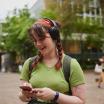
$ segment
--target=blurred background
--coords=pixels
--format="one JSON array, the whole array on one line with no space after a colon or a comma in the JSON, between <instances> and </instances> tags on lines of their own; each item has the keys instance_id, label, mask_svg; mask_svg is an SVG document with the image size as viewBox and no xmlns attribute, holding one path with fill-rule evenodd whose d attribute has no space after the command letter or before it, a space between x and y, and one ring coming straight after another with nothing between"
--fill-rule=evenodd
<instances>
[{"instance_id":1,"label":"blurred background","mask_svg":"<svg viewBox=\"0 0 104 104\"><path fill-rule=\"evenodd\" d=\"M104 0L17 0L19 1L13 0L8 0L10 1L4 0L0 0L0 67L1 75L0 77L4 77L9 78L9 74L5 75L4 72L16 72L16 77L17 79L13 81L15 82L18 78L18 73L19 73L24 62L27 58L36 55L37 51L30 39L29 40L27 29L39 18L48 18L56 20L60 22L61 24L61 39L65 53L71 56L76 58L81 65L83 69L87 74L84 74L87 76L87 80L90 84L94 83L95 87L97 85L93 82L95 77L93 74L93 72L95 65L99 58L103 57L104 55ZM100 98L101 97L97 97L101 103L93 103L94 99L89 102L89 104L104 104L104 100L103 102ZM88 89L92 92L93 87L90 85L88 85ZM93 96L93 93L88 92L88 96L89 95ZM0 78L1 82L2 83L4 79ZM100 90L96 93L100 96L99 92ZM6 102L2 103L0 104L7 104ZM0 85L3 89L4 88L2 84L2 86ZM88 72L91 76L89 77ZM101 92L103 91L104 94L104 88ZM13 104L15 103L10 103Z\"/></svg>"}]
</instances>

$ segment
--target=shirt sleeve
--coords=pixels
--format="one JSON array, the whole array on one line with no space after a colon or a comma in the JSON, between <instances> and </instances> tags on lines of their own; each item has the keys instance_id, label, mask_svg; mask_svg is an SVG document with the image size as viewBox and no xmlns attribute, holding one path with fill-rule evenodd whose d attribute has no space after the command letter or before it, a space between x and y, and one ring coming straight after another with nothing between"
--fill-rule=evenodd
<instances>
[{"instance_id":1,"label":"shirt sleeve","mask_svg":"<svg viewBox=\"0 0 104 104\"><path fill-rule=\"evenodd\" d=\"M20 79L23 80L29 81L29 66L30 58L26 60L23 65L20 76Z\"/></svg>"},{"instance_id":2,"label":"shirt sleeve","mask_svg":"<svg viewBox=\"0 0 104 104\"><path fill-rule=\"evenodd\" d=\"M72 58L71 61L71 73L69 81L71 86L72 87L80 85L85 83L84 73L83 72L81 67L77 60Z\"/></svg>"}]
</instances>

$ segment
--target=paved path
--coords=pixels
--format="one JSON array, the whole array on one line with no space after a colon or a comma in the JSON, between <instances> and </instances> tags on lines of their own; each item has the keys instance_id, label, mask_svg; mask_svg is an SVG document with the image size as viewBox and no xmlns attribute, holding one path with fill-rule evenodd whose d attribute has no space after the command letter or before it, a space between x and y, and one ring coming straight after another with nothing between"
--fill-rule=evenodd
<instances>
[{"instance_id":1,"label":"paved path","mask_svg":"<svg viewBox=\"0 0 104 104\"><path fill-rule=\"evenodd\" d=\"M13 73L0 73L0 104L27 104L22 102L21 102L18 97L18 93L20 89L19 88L19 74ZM97 86L95 82L96 81L94 81L97 76L95 75L91 72L87 72L85 73L87 84L87 103L85 104L104 104L104 88L102 89L97 88Z\"/></svg>"},{"instance_id":2,"label":"paved path","mask_svg":"<svg viewBox=\"0 0 104 104\"><path fill-rule=\"evenodd\" d=\"M100 76L96 75L92 72L86 72L85 74L87 83L86 87L87 85L87 103L85 104L104 104L104 86L103 84L102 88L99 89L97 86L97 82L96 84L95 79L99 77Z\"/></svg>"}]
</instances>

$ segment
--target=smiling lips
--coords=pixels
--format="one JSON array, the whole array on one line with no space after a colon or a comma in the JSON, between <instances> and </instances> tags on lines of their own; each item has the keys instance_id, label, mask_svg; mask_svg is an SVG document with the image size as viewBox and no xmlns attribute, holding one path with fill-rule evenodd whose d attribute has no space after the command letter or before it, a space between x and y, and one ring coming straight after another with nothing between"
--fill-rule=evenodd
<instances>
[{"instance_id":1,"label":"smiling lips","mask_svg":"<svg viewBox=\"0 0 104 104\"><path fill-rule=\"evenodd\" d=\"M38 48L42 51L47 48L45 47L41 48Z\"/></svg>"}]
</instances>

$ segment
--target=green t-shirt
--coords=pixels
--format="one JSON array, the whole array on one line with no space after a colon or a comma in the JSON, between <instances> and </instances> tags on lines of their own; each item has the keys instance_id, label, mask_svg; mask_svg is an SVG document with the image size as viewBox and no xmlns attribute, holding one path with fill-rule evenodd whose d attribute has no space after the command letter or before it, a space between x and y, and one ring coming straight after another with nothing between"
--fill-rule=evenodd
<instances>
[{"instance_id":1,"label":"green t-shirt","mask_svg":"<svg viewBox=\"0 0 104 104\"><path fill-rule=\"evenodd\" d=\"M50 67L52 68L47 67L46 64L45 64L42 62L38 63L36 67L34 68L36 69L33 69L29 80L29 62L30 58L26 60L23 66L23 68L21 74L20 79L28 81L30 84L31 82L32 87L34 88L38 88L47 87L59 92L64 93L69 91L69 87L67 82L64 77L64 75L62 69L58 70L55 70L55 67ZM71 64L70 68L71 66L70 71L71 71L70 74L69 83L70 81L70 86L72 87L82 84L86 83L85 82L84 75L82 70L79 64L76 59L72 58L71 61L70 66Z\"/></svg>"}]
</instances>

